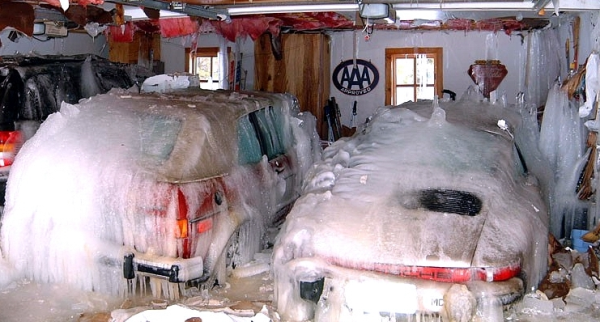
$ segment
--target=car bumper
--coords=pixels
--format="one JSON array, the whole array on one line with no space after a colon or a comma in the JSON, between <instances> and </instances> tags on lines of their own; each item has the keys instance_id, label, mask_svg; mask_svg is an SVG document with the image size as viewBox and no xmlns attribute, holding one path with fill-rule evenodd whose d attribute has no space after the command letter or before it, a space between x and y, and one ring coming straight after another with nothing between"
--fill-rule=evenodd
<instances>
[{"instance_id":1,"label":"car bumper","mask_svg":"<svg viewBox=\"0 0 600 322\"><path fill-rule=\"evenodd\" d=\"M524 292L523 283L520 279L514 278L500 282L471 281L464 284L457 284L401 277L379 273L338 267L317 259L295 259L279 267L275 267L275 294L278 310L282 317L291 321L314 318L321 316L316 320L341 319L352 319L357 317L347 314L382 313L409 315L448 315L451 310L451 305L455 305L461 301L470 301L469 305L473 306L473 314L477 307L492 300L499 306L510 304L522 296ZM456 284L462 293L456 293ZM324 318L325 313L328 317Z\"/></svg>"},{"instance_id":2,"label":"car bumper","mask_svg":"<svg viewBox=\"0 0 600 322\"><path fill-rule=\"evenodd\" d=\"M125 251L123 258L123 274L126 279L132 279L138 274L167 279L169 282L180 283L191 281L197 281L201 282L207 275L204 271L203 261L202 257L191 258L187 259L152 255L131 251Z\"/></svg>"}]
</instances>

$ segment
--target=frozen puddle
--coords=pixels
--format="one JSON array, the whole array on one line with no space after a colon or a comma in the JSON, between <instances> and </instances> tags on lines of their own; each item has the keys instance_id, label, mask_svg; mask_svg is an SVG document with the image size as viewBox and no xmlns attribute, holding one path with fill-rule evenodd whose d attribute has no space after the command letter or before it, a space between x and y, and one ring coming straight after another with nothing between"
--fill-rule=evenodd
<instances>
[{"instance_id":1,"label":"frozen puddle","mask_svg":"<svg viewBox=\"0 0 600 322\"><path fill-rule=\"evenodd\" d=\"M120 320L118 317L118 312L113 311L112 316L114 322L160 322L164 321L179 322L192 322L190 321L201 322L211 321L218 322L242 321L255 322L267 322L271 321L267 307L265 305L262 311L257 314L253 314L248 316L238 315L238 312L226 312L226 308L224 312L206 311L201 311L180 305L173 305L166 308L167 309L153 310L147 310L136 314L125 320ZM200 318L200 320L194 319L195 318Z\"/></svg>"}]
</instances>

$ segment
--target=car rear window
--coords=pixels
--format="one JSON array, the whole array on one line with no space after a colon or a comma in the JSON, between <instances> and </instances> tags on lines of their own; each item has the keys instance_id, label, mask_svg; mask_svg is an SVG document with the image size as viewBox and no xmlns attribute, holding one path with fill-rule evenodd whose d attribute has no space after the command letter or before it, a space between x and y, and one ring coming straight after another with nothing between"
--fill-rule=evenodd
<instances>
[{"instance_id":1,"label":"car rear window","mask_svg":"<svg viewBox=\"0 0 600 322\"><path fill-rule=\"evenodd\" d=\"M172 152L182 125L182 121L180 119L164 115L146 114L140 120L140 131L141 151L144 156L153 161L160 162L167 160Z\"/></svg>"}]
</instances>

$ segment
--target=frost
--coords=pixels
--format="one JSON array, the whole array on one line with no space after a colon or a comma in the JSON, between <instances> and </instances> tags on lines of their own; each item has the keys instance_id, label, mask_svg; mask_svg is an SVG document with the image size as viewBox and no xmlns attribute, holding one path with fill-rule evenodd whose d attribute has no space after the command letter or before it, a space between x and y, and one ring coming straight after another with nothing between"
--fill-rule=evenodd
<instances>
[{"instance_id":1,"label":"frost","mask_svg":"<svg viewBox=\"0 0 600 322\"><path fill-rule=\"evenodd\" d=\"M302 197L296 203L283 226L274 249L275 300L282 318L295 320L310 319L312 315L325 314L330 321L346 318L349 299L343 297L344 281L369 280L371 273L391 284L416 283L403 276L400 267L484 267L508 265L515 254L523 254L522 270L527 272L526 286L533 289L546 272L547 237L548 221L546 207L537 187L520 166L513 138L522 136L519 127L522 117L512 111L483 102L471 100L473 93L467 93L466 97L456 102L424 102L380 108L369 123L352 137L336 141L323 152L323 161L313 166L307 178ZM433 191L467 191L484 205L471 216L427 209L418 192ZM451 283L418 286L419 297L432 298L418 312L429 312L441 309L442 297ZM475 310L486 319L498 319L498 307L492 302L477 308L473 305L461 308L460 302L444 302L443 306L456 305L452 313L458 319ZM326 279L321 303L299 299L299 282L314 283L322 276ZM362 306L377 298L368 292L353 292L361 295ZM386 301L377 301L369 308L380 313L373 306L384 305ZM488 295L471 294L479 299ZM523 154L529 155L529 149L523 149Z\"/></svg>"},{"instance_id":2,"label":"frost","mask_svg":"<svg viewBox=\"0 0 600 322\"><path fill-rule=\"evenodd\" d=\"M303 161L298 176L302 176L310 161L320 150L312 151L311 133L299 128L302 122L294 118L297 106L285 102L289 97L277 94L247 98L238 94L200 91L175 94L135 94L121 90L114 90L107 94L98 95L74 105L64 103L60 112L50 115L33 137L23 146L11 171L0 235L2 250L6 263L0 262L1 279L15 274L41 283L65 283L81 289L113 294L149 290L155 296L177 297L179 284L156 279L147 280L139 274L129 282L123 278L123 254L132 250L144 254L138 259L151 261L160 256L166 268L178 262L182 245L178 244L175 205L164 201L182 194L189 214L196 214L205 206L205 211L226 214L214 217L209 225L222 234L205 231L193 251L188 271L180 272L182 279L203 274L204 270L211 270L219 264L221 250L210 245L226 246L233 231L242 223L238 240L241 245L254 245L257 249L236 253L235 258L241 264L249 261L261 245L265 226L276 219L285 192L281 189L262 194L260 183L247 180L255 170L265 174L261 178L270 187L289 187L289 198L294 198L300 188L301 180L288 182L278 176L265 157L259 157L254 167L234 166L238 164L238 132L232 130L231 121L263 104L283 104L283 127L295 128L282 139L291 156ZM236 187L243 202L226 200L205 205L203 195L224 188ZM310 114L306 114L302 120L311 122ZM222 181L202 180L217 177Z\"/></svg>"}]
</instances>

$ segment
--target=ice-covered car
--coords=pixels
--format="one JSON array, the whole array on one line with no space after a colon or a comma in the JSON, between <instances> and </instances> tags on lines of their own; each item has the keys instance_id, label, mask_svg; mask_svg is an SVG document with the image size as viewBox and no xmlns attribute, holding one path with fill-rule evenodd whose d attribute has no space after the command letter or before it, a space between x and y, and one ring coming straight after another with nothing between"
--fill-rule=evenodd
<instances>
[{"instance_id":1,"label":"ice-covered car","mask_svg":"<svg viewBox=\"0 0 600 322\"><path fill-rule=\"evenodd\" d=\"M137 80L138 70L131 65L112 62L104 58L92 55L57 56L0 56L0 203L4 204L4 191L7 177L15 156L23 142L33 135L43 120L53 113L58 111L62 101L69 103L77 103L80 99L106 92L112 88L131 88ZM140 79L143 80L143 75L139 69Z\"/></svg>"},{"instance_id":2,"label":"ice-covered car","mask_svg":"<svg viewBox=\"0 0 600 322\"><path fill-rule=\"evenodd\" d=\"M355 321L366 315L401 317L428 315L446 317L453 321L470 321L473 316L496 306L512 303L537 285L546 272L548 227L547 210L536 181L528 172L523 155L513 139L521 120L516 112L497 106L463 99L455 103L443 103L442 108L430 101L380 108L365 127L351 138L338 141L323 151L323 161L316 163L307 177L302 196L297 200L277 238L273 258L275 301L278 312L284 321Z\"/></svg>"},{"instance_id":3,"label":"ice-covered car","mask_svg":"<svg viewBox=\"0 0 600 322\"><path fill-rule=\"evenodd\" d=\"M266 230L281 221L299 194L302 175L320 153L315 127L315 118L309 113L301 113L293 96L285 94L204 91L197 87L166 93L135 93L119 90L95 96L76 105L64 104L60 112L50 115L37 132L23 147L16 160L8 182L7 201L1 233L3 254L24 276L43 282L71 283L84 289L108 292L123 291L125 278L145 285L146 276L156 277L165 295L173 296L180 283L209 285L226 281L227 268L247 262L264 246Z\"/></svg>"}]
</instances>

